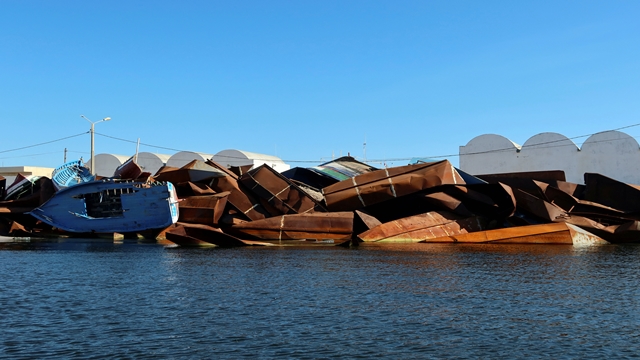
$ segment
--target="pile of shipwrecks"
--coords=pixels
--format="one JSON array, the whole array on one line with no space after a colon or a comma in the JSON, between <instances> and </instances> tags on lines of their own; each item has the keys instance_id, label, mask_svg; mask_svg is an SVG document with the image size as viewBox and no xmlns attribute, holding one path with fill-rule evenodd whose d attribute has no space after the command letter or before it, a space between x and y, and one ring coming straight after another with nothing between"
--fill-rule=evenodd
<instances>
[{"instance_id":1,"label":"pile of shipwrecks","mask_svg":"<svg viewBox=\"0 0 640 360\"><path fill-rule=\"evenodd\" d=\"M58 236L83 236L119 234L165 240L180 246L273 246L294 245L353 246L365 244L403 243L451 243L588 244L631 243L640 241L640 186L627 184L593 172L584 175L585 184L568 183L562 170L473 176L454 167L449 161L417 162L409 165L379 169L350 157L344 157L313 167L296 167L280 174L267 165L228 168L212 161L193 161L180 168L164 167L155 174L145 173L136 163L134 157L118 168L111 178L94 177L79 161L66 164L55 170L51 178L20 176L8 187L0 180L4 197L0 204L0 235L25 237Z\"/></svg>"}]
</instances>

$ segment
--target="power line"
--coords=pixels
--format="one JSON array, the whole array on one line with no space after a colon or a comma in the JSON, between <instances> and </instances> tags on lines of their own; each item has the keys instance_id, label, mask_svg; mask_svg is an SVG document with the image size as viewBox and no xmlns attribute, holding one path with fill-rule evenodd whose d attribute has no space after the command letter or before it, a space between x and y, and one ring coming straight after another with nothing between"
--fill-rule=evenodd
<instances>
[{"instance_id":1,"label":"power line","mask_svg":"<svg viewBox=\"0 0 640 360\"><path fill-rule=\"evenodd\" d=\"M611 131L618 131L634 127L640 126L640 122L610 130L589 134L576 136L569 138L565 138L539 143L532 145L538 147L541 145L547 145L591 136L599 133ZM438 158L459 157L460 153L456 154L435 155L427 156L378 159L369 159L368 162L373 163L381 163L397 161L405 161L417 158ZM84 132L82 133L73 135L45 142L7 150L0 151L0 154L10 152L27 149L57 142L84 135L90 132ZM515 146L513 147L489 150L463 154L464 155L477 155L481 154L505 151L513 151L514 147L519 152L522 147ZM162 146L160 146L144 143L139 143L142 145L154 148L178 152L189 151ZM137 144L137 140L129 140L99 133L94 133L104 137L128 143ZM323 160L299 160L281 159L282 161L290 163L314 163ZM573 145L577 147L575 143L570 144L564 144L553 146L545 146L544 148L560 147ZM40 154L17 156L15 157L25 157L52 154L54 153L44 153ZM241 159L245 160L246 158L242 157L225 155L225 157L233 159ZM268 159L253 159L256 160L269 161L274 159L270 158ZM87 153L79 151L71 151L78 153ZM631 136L635 139L640 136ZM6 159L10 157L0 158L1 159ZM622 139L614 139L617 140L624 140Z\"/></svg>"},{"instance_id":2,"label":"power line","mask_svg":"<svg viewBox=\"0 0 640 360\"><path fill-rule=\"evenodd\" d=\"M85 132L78 134L50 141L36 144L19 148L12 149L0 151L0 153L3 153L15 151L22 150L35 147L52 143L57 142L68 139L83 135L88 133L89 132Z\"/></svg>"}]
</instances>

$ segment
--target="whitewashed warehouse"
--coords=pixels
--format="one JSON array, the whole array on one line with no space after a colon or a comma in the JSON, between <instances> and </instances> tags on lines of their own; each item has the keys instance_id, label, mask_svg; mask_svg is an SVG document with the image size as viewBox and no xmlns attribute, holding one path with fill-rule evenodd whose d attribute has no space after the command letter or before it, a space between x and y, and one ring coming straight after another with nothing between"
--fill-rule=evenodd
<instances>
[{"instance_id":1,"label":"whitewashed warehouse","mask_svg":"<svg viewBox=\"0 0 640 360\"><path fill-rule=\"evenodd\" d=\"M461 170L476 175L498 173L548 170L564 170L568 182L584 183L584 172L599 173L623 182L634 184L640 184L640 146L634 138L625 133L617 131L606 131L591 135L580 147L565 136L557 133L547 132L535 135L528 139L522 146L500 135L486 134L475 137L459 149L459 165Z\"/></svg>"},{"instance_id":2,"label":"whitewashed warehouse","mask_svg":"<svg viewBox=\"0 0 640 360\"><path fill-rule=\"evenodd\" d=\"M266 164L278 172L282 172L290 169L290 165L286 164L283 160L275 156L268 155L233 149L228 149L216 153L213 157L213 161L227 167L234 166L240 166L251 165L255 168L261 165Z\"/></svg>"}]
</instances>

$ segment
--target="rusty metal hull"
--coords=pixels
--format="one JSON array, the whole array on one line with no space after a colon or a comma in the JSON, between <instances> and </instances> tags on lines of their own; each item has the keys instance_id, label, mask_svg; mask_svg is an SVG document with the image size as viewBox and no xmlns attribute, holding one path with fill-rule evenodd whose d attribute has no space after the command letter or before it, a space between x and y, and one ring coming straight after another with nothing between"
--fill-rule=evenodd
<instances>
[{"instance_id":1,"label":"rusty metal hull","mask_svg":"<svg viewBox=\"0 0 640 360\"><path fill-rule=\"evenodd\" d=\"M213 226L218 225L220 219L224 212L225 207L227 203L228 192L218 194L199 196L192 196L182 200L179 204L179 221L181 222L201 224Z\"/></svg>"},{"instance_id":2,"label":"rusty metal hull","mask_svg":"<svg viewBox=\"0 0 640 360\"><path fill-rule=\"evenodd\" d=\"M167 230L165 234L166 239L180 246L187 247L209 247L213 246L222 247L240 247L254 245L260 245L264 246L270 244L251 241L245 241L224 232L220 229L204 225L188 224L180 223L174 228Z\"/></svg>"},{"instance_id":3,"label":"rusty metal hull","mask_svg":"<svg viewBox=\"0 0 640 360\"><path fill-rule=\"evenodd\" d=\"M365 242L396 243L419 242L434 238L483 230L487 227L483 218L475 217L463 218L452 213L432 211L422 214L396 220L382 224L372 229L358 235L359 239Z\"/></svg>"},{"instance_id":4,"label":"rusty metal hull","mask_svg":"<svg viewBox=\"0 0 640 360\"><path fill-rule=\"evenodd\" d=\"M164 170L155 176L156 181L168 181L177 184L189 182L197 183L198 182L205 183L214 178L226 177L226 173L202 161L195 160L178 169Z\"/></svg>"},{"instance_id":5,"label":"rusty metal hull","mask_svg":"<svg viewBox=\"0 0 640 360\"><path fill-rule=\"evenodd\" d=\"M139 178L144 172L140 166L135 162L134 157L132 157L115 169L113 176L114 178L123 179L135 180Z\"/></svg>"},{"instance_id":6,"label":"rusty metal hull","mask_svg":"<svg viewBox=\"0 0 640 360\"><path fill-rule=\"evenodd\" d=\"M597 236L576 226L565 223L551 223L545 224L522 226L491 230L448 236L426 240L422 242L441 243L453 242L460 243L474 243L527 244L553 244L576 245L599 245L608 244L608 242Z\"/></svg>"},{"instance_id":7,"label":"rusty metal hull","mask_svg":"<svg viewBox=\"0 0 640 360\"><path fill-rule=\"evenodd\" d=\"M440 185L451 184L466 184L449 161L444 160L439 162L402 166L369 172L329 186L322 189L327 207L331 211L349 211L361 209L367 206L379 203Z\"/></svg>"},{"instance_id":8,"label":"rusty metal hull","mask_svg":"<svg viewBox=\"0 0 640 360\"><path fill-rule=\"evenodd\" d=\"M594 202L626 212L640 212L640 186L628 184L615 180L599 174L591 173L584 173L585 183L584 200Z\"/></svg>"},{"instance_id":9,"label":"rusty metal hull","mask_svg":"<svg viewBox=\"0 0 640 360\"><path fill-rule=\"evenodd\" d=\"M283 214L302 214L317 211L324 211L321 205L291 181L277 172L267 165L263 165L241 176L239 180L244 186L256 195L268 203L273 208L279 213L271 214L275 216Z\"/></svg>"},{"instance_id":10,"label":"rusty metal hull","mask_svg":"<svg viewBox=\"0 0 640 360\"><path fill-rule=\"evenodd\" d=\"M354 213L352 212L336 212L332 213L319 213L286 215L248 222L232 226L229 231L243 238L249 237L264 240L273 240L277 241L290 240L348 240L352 238Z\"/></svg>"}]
</instances>

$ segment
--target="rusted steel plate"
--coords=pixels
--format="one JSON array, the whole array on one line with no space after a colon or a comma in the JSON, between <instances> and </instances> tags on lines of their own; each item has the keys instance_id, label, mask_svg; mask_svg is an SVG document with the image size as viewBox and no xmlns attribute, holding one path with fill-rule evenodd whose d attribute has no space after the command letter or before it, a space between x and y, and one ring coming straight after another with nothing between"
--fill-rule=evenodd
<instances>
[{"instance_id":1,"label":"rusted steel plate","mask_svg":"<svg viewBox=\"0 0 640 360\"><path fill-rule=\"evenodd\" d=\"M207 164L225 173L232 178L237 180L239 177L238 175L229 169L219 163L216 162L210 159L206 161L206 165Z\"/></svg>"},{"instance_id":2,"label":"rusted steel plate","mask_svg":"<svg viewBox=\"0 0 640 360\"><path fill-rule=\"evenodd\" d=\"M567 217L567 213L561 208L538 197L532 195L519 189L517 189L513 192L517 202L517 209L527 214L534 216L543 221L551 222L564 221L563 219Z\"/></svg>"},{"instance_id":3,"label":"rusted steel plate","mask_svg":"<svg viewBox=\"0 0 640 360\"><path fill-rule=\"evenodd\" d=\"M378 242L382 243L387 242L391 243L420 242L432 238L483 230L486 228L485 220L479 217L462 218L461 216L442 211L433 211L418 215L404 218L385 223L358 235L359 239L365 242Z\"/></svg>"},{"instance_id":4,"label":"rusted steel plate","mask_svg":"<svg viewBox=\"0 0 640 360\"><path fill-rule=\"evenodd\" d=\"M328 209L332 211L345 211L356 210L388 200L400 197L433 187L446 184L466 184L462 178L448 160L437 162L403 166L374 171L345 180L322 189Z\"/></svg>"},{"instance_id":5,"label":"rusted steel plate","mask_svg":"<svg viewBox=\"0 0 640 360\"><path fill-rule=\"evenodd\" d=\"M168 181L176 184L189 182L198 183L196 182L206 183L212 179L226 176L227 174L213 167L202 161L195 160L176 170L165 170L155 176L156 181Z\"/></svg>"},{"instance_id":6,"label":"rusted steel plate","mask_svg":"<svg viewBox=\"0 0 640 360\"><path fill-rule=\"evenodd\" d=\"M182 200L179 204L179 221L181 222L211 225L211 226L218 225L220 219L224 212L225 207L227 203L227 199L230 192L223 192L223 193L212 195L196 196L192 196Z\"/></svg>"},{"instance_id":7,"label":"rusted steel plate","mask_svg":"<svg viewBox=\"0 0 640 360\"><path fill-rule=\"evenodd\" d=\"M572 215L564 221L567 223L572 224L598 236L611 243L640 243L640 221L628 221L621 224L610 225L606 225L592 219L580 216Z\"/></svg>"},{"instance_id":8,"label":"rusted steel plate","mask_svg":"<svg viewBox=\"0 0 640 360\"><path fill-rule=\"evenodd\" d=\"M226 176L213 178L208 185L213 190L218 193L229 192L227 199L228 204L239 212L233 216L240 216L249 220L258 220L270 216L269 212L260 204L258 200L251 196L248 190L243 190L237 180L237 176L230 172L225 172ZM211 161L206 162L214 167L220 165Z\"/></svg>"},{"instance_id":9,"label":"rusted steel plate","mask_svg":"<svg viewBox=\"0 0 640 360\"><path fill-rule=\"evenodd\" d=\"M311 239L322 240L326 239L337 240L347 240L351 238L353 230L353 222L354 216L353 212L344 212L322 213L316 213L284 215L275 217L243 223L232 226L229 231L244 238L248 236L259 239L266 240L294 240Z\"/></svg>"},{"instance_id":10,"label":"rusted steel plate","mask_svg":"<svg viewBox=\"0 0 640 360\"><path fill-rule=\"evenodd\" d=\"M247 242L228 234L224 233L220 229L204 225L188 224L179 223L175 228L167 230L165 234L166 239L180 246L191 247L211 246L226 247L239 247L251 245L267 245L269 244L252 241Z\"/></svg>"},{"instance_id":11,"label":"rusted steel plate","mask_svg":"<svg viewBox=\"0 0 640 360\"><path fill-rule=\"evenodd\" d=\"M570 224L562 223L550 223L544 224L514 227L482 231L470 233L455 235L432 239L424 241L437 243L446 242L469 243L490 243L513 244L562 244L569 245L606 244L607 242L595 235Z\"/></svg>"},{"instance_id":12,"label":"rusted steel plate","mask_svg":"<svg viewBox=\"0 0 640 360\"><path fill-rule=\"evenodd\" d=\"M274 208L278 211L274 216L282 214L302 214L317 211L325 211L322 206L305 192L292 182L267 165L263 165L241 176L239 180L243 185L257 196L263 199Z\"/></svg>"},{"instance_id":13,"label":"rusted steel plate","mask_svg":"<svg viewBox=\"0 0 640 360\"><path fill-rule=\"evenodd\" d=\"M636 185L628 184L618 181L600 174L592 173L584 173L585 183L584 200L590 201L614 208L626 212L636 212L640 211L640 186Z\"/></svg>"},{"instance_id":14,"label":"rusted steel plate","mask_svg":"<svg viewBox=\"0 0 640 360\"><path fill-rule=\"evenodd\" d=\"M186 186L188 186L192 194L191 196L212 195L217 193L207 185L206 184L198 183L187 182Z\"/></svg>"},{"instance_id":15,"label":"rusted steel plate","mask_svg":"<svg viewBox=\"0 0 640 360\"><path fill-rule=\"evenodd\" d=\"M501 182L494 184L447 185L443 186L443 191L461 200L464 205L474 214L494 219L503 219L513 215L516 209L516 200L511 187Z\"/></svg>"},{"instance_id":16,"label":"rusted steel plate","mask_svg":"<svg viewBox=\"0 0 640 360\"><path fill-rule=\"evenodd\" d=\"M241 176L249 171L253 166L254 165L244 165L242 166L232 166L228 169L232 172L238 176Z\"/></svg>"},{"instance_id":17,"label":"rusted steel plate","mask_svg":"<svg viewBox=\"0 0 640 360\"><path fill-rule=\"evenodd\" d=\"M356 209L354 219L358 219L358 221L362 223L366 228L368 230L372 229L373 228L382 224L379 220L372 216L364 212L357 210Z\"/></svg>"},{"instance_id":18,"label":"rusted steel plate","mask_svg":"<svg viewBox=\"0 0 640 360\"><path fill-rule=\"evenodd\" d=\"M135 180L139 178L144 172L140 166L134 161L134 157L132 157L115 169L113 176L114 178Z\"/></svg>"},{"instance_id":19,"label":"rusted steel plate","mask_svg":"<svg viewBox=\"0 0 640 360\"><path fill-rule=\"evenodd\" d=\"M640 215L629 213L597 203L585 200L581 200L560 189L555 186L541 182L534 182L538 185L544 194L545 200L561 208L572 215L583 216L611 224L620 224L634 220L640 220ZM571 191L571 187L567 190Z\"/></svg>"}]
</instances>

